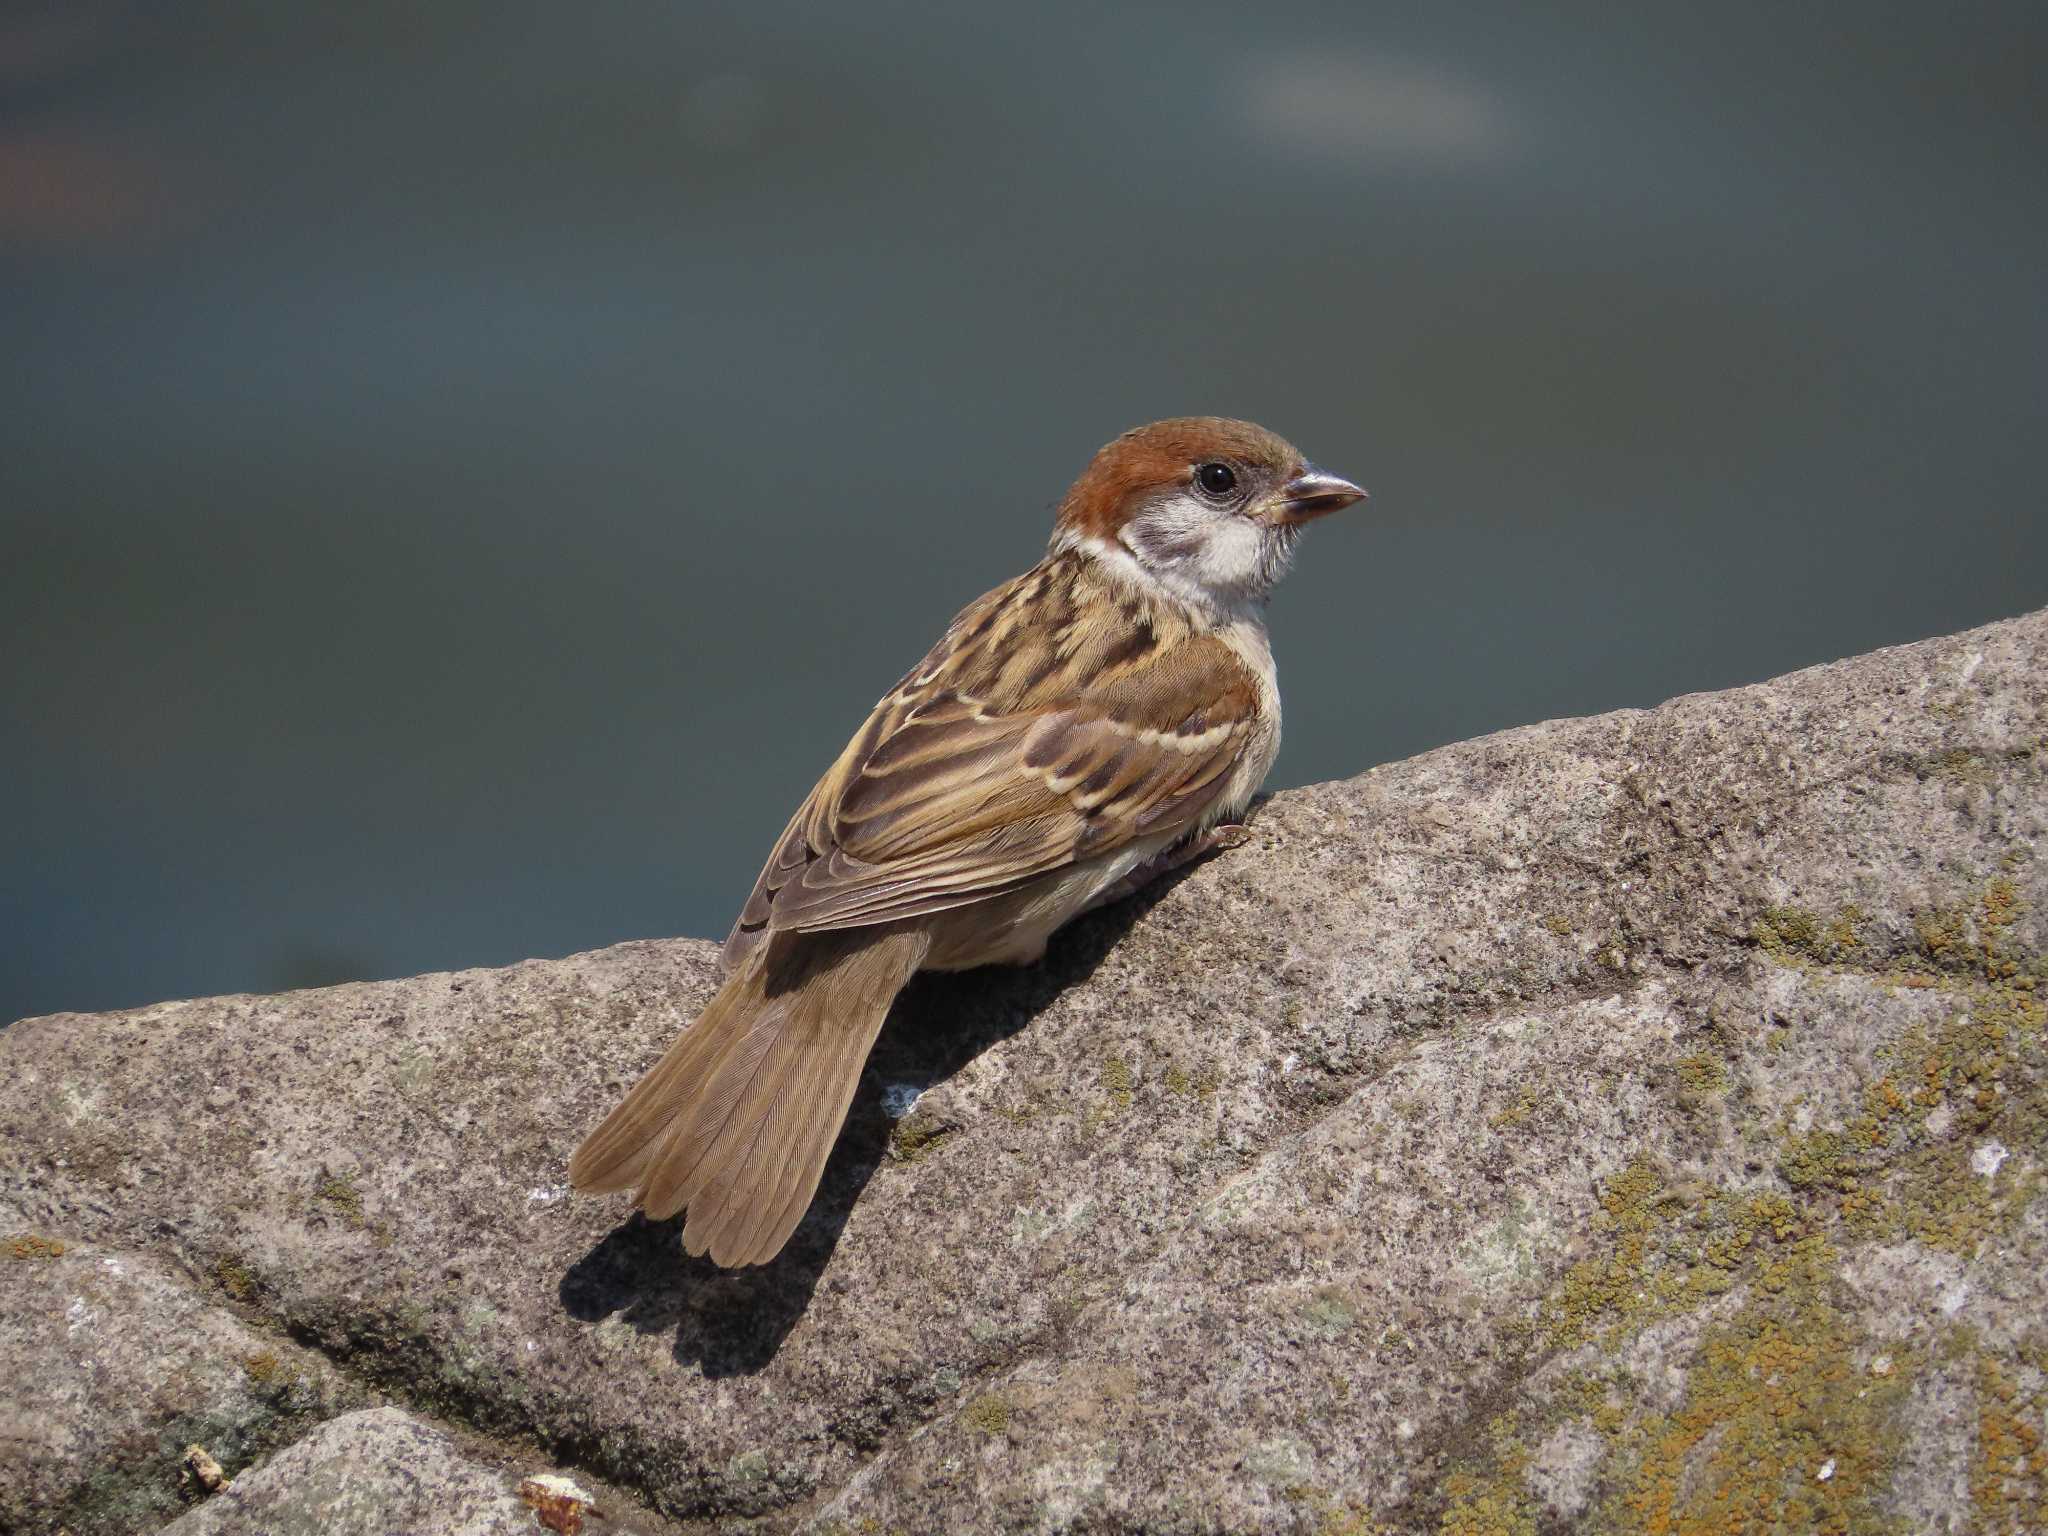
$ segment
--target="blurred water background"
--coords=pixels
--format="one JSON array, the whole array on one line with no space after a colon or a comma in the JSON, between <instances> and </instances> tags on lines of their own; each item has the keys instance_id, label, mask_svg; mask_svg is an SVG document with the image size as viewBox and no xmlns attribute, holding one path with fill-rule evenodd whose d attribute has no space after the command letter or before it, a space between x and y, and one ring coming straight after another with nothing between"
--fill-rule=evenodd
<instances>
[{"instance_id":1,"label":"blurred water background","mask_svg":"<svg viewBox=\"0 0 2048 1536\"><path fill-rule=\"evenodd\" d=\"M1374 492L1369 506L1316 528L1271 617L1289 708L1276 785L1318 780L1513 723L1656 701L2006 616L2048 601L2045 8L2041 5L1025 5L129 4L66 0L0 12L0 800L0 1017L555 955L640 935L722 935L775 831L866 709L965 601L1037 558L1053 501L1099 442L1142 419L1209 410L1258 418Z\"/></svg>"}]
</instances>

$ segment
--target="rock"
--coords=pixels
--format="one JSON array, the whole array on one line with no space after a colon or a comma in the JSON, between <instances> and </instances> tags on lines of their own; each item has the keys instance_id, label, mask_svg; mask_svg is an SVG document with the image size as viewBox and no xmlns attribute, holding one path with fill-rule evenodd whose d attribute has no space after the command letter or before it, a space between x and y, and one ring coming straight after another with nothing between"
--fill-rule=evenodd
<instances>
[{"instance_id":1,"label":"rock","mask_svg":"<svg viewBox=\"0 0 2048 1536\"><path fill-rule=\"evenodd\" d=\"M711 992L714 945L650 942L495 971L26 1021L0 1039L0 1191L25 1228L156 1255L188 1276L246 1275L253 1307L368 1387L626 1487L661 1513L791 1530L1355 1531L1642 1530L1701 1520L1798 1530L1918 1527L1963 1491L1979 1530L2040 1521L2048 1242L2044 928L2048 922L2048 613L1728 692L1508 732L1267 801L1248 844L1078 926L1036 970L920 980L896 1009L812 1213L775 1265L731 1274L680 1258L676 1231L562 1187L566 1153Z\"/></svg>"},{"instance_id":2,"label":"rock","mask_svg":"<svg viewBox=\"0 0 2048 1536\"><path fill-rule=\"evenodd\" d=\"M0 1257L0 1358L9 1389L0 1395L0 1530L37 1530L60 1524L78 1536L145 1530L182 1509L181 1496L200 1492L207 1465L226 1475L367 1396L316 1353L250 1328L153 1257L21 1231L1 1216Z\"/></svg>"},{"instance_id":3,"label":"rock","mask_svg":"<svg viewBox=\"0 0 2048 1536\"><path fill-rule=\"evenodd\" d=\"M389 1536L531 1536L541 1528L504 1475L465 1457L445 1434L393 1407L352 1412L330 1421L256 1471L236 1479L226 1491L171 1524L166 1536Z\"/></svg>"}]
</instances>

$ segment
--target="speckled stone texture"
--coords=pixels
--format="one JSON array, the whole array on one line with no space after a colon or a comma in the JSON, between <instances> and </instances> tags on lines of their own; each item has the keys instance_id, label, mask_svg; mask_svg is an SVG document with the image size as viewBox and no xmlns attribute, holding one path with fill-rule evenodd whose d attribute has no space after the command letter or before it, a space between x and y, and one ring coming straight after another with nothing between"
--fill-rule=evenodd
<instances>
[{"instance_id":1,"label":"speckled stone texture","mask_svg":"<svg viewBox=\"0 0 2048 1536\"><path fill-rule=\"evenodd\" d=\"M333 1420L169 1526L170 1536L483 1536L529 1536L539 1529L531 1510L515 1495L511 1479L464 1456L448 1436L392 1407L355 1412Z\"/></svg>"},{"instance_id":2,"label":"speckled stone texture","mask_svg":"<svg viewBox=\"0 0 2048 1536\"><path fill-rule=\"evenodd\" d=\"M253 1329L155 1257L20 1234L0 1237L0 1463L0 1531L32 1531L61 1525L76 1536L114 1536L151 1527L181 1510L182 1462L187 1445L197 1444L223 1465L238 1466L365 1399L365 1393L317 1354Z\"/></svg>"},{"instance_id":3,"label":"speckled stone texture","mask_svg":"<svg viewBox=\"0 0 2048 1536\"><path fill-rule=\"evenodd\" d=\"M680 1257L677 1229L565 1191L566 1153L711 992L712 944L649 942L499 970L24 1022L0 1036L0 1193L24 1234L146 1254L375 1391L614 1483L684 1523L772 1532L997 1531L2020 1531L2048 1527L2045 939L2048 916L2048 613L1724 693L1505 733L1266 802L1248 844L1077 926L1036 970L920 980L891 1018L813 1212L775 1265L731 1274Z\"/></svg>"}]
</instances>

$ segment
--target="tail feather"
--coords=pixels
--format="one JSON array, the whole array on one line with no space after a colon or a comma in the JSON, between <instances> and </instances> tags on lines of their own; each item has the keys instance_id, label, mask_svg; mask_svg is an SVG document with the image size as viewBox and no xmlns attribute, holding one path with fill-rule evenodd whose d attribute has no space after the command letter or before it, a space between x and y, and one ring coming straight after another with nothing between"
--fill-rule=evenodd
<instances>
[{"instance_id":1,"label":"tail feather","mask_svg":"<svg viewBox=\"0 0 2048 1536\"><path fill-rule=\"evenodd\" d=\"M684 1248L727 1266L764 1262L780 1250L808 1207L851 1102L866 1057L895 996L924 958L930 942L921 932L864 932L807 936L789 953L759 958L729 980L694 1023L579 1149L569 1164L572 1184L593 1191L635 1188L638 1202L657 1220L687 1208Z\"/></svg>"},{"instance_id":2,"label":"tail feather","mask_svg":"<svg viewBox=\"0 0 2048 1536\"><path fill-rule=\"evenodd\" d=\"M725 984L700 1015L571 1156L568 1172L573 1187L591 1193L609 1193L639 1187L652 1157L690 1097L689 1090L731 1045L730 1023L744 991L743 978L735 977Z\"/></svg>"},{"instance_id":3,"label":"tail feather","mask_svg":"<svg viewBox=\"0 0 2048 1536\"><path fill-rule=\"evenodd\" d=\"M734 1124L749 1087L760 1081L764 1065L788 1027L787 1006L782 1000L765 1000L758 996L746 999L731 1022L724 1051L689 1086L667 1133L650 1158L650 1168L637 1194L651 1219L667 1219L697 1200L711 1155L722 1143L745 1132L745 1122Z\"/></svg>"},{"instance_id":4,"label":"tail feather","mask_svg":"<svg viewBox=\"0 0 2048 1536\"><path fill-rule=\"evenodd\" d=\"M686 1252L709 1252L720 1263L756 1262L779 1251L807 1209L846 1114L865 1059L887 1008L882 1008L868 1030L844 1029L808 1048L795 1079L763 1117L750 1143L734 1138L732 1155L713 1166L702 1205L694 1205L685 1238ZM788 1114L790 1104L805 1106L798 1114ZM697 1219L700 1208L710 1213L706 1221Z\"/></svg>"}]
</instances>

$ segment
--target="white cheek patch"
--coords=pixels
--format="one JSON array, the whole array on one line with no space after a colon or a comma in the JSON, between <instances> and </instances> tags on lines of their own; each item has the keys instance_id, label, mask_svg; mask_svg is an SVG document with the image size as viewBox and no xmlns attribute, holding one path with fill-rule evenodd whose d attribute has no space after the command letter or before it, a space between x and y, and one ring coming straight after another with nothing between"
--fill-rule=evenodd
<instances>
[{"instance_id":1,"label":"white cheek patch","mask_svg":"<svg viewBox=\"0 0 2048 1536\"><path fill-rule=\"evenodd\" d=\"M1285 570L1292 539L1235 513L1184 495L1162 497L1128 520L1118 539L1147 576L1183 597L1229 611L1258 605Z\"/></svg>"},{"instance_id":2,"label":"white cheek patch","mask_svg":"<svg viewBox=\"0 0 2048 1536\"><path fill-rule=\"evenodd\" d=\"M1210 529L1208 538L1195 562L1198 577L1206 587L1227 588L1255 585L1264 566L1266 541L1263 531L1248 519L1232 515L1222 519Z\"/></svg>"}]
</instances>

